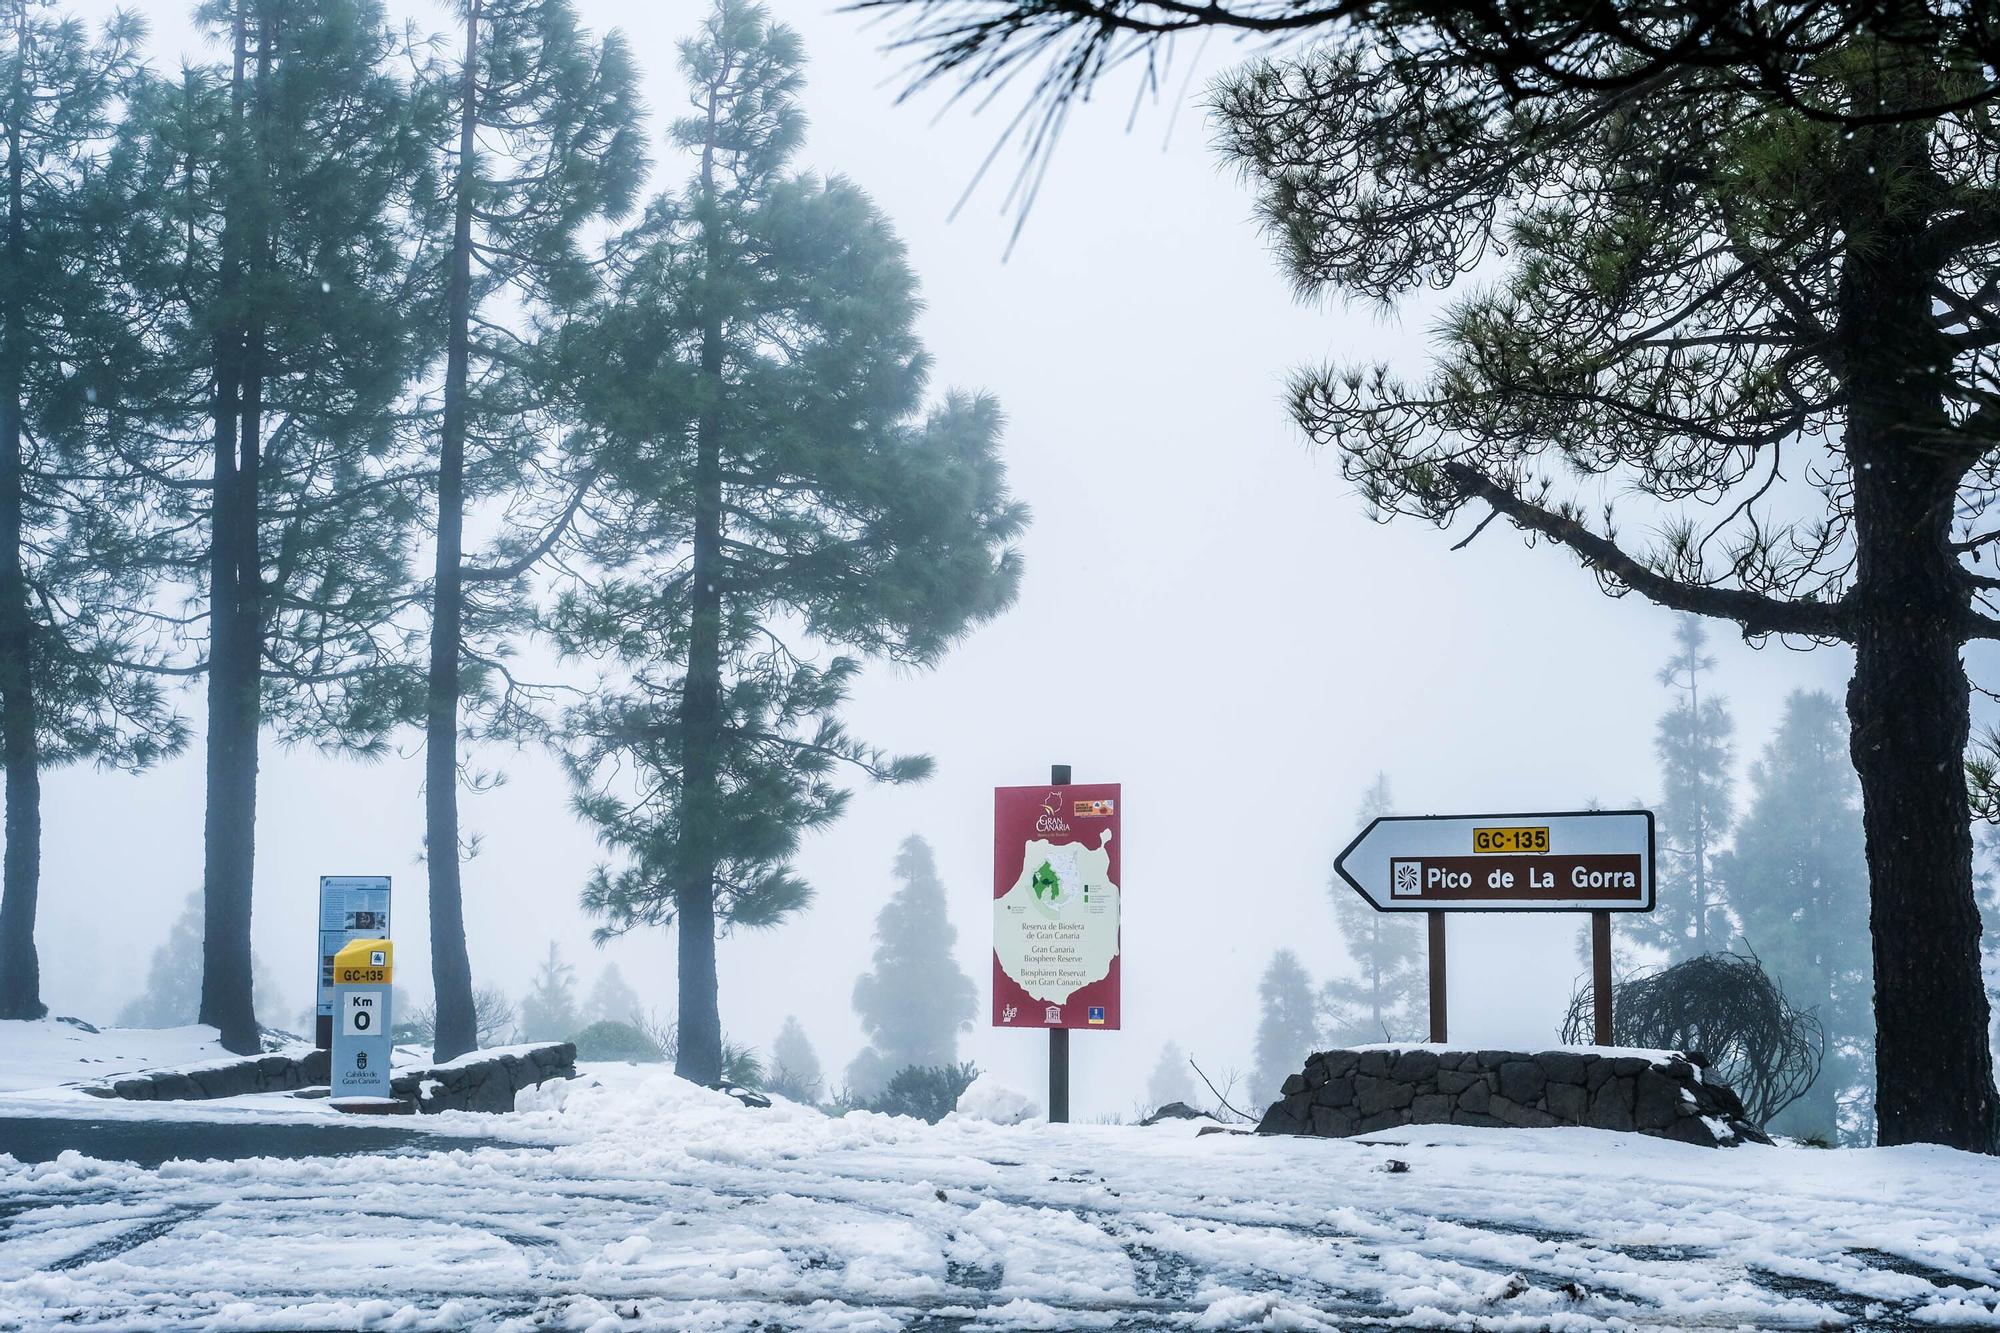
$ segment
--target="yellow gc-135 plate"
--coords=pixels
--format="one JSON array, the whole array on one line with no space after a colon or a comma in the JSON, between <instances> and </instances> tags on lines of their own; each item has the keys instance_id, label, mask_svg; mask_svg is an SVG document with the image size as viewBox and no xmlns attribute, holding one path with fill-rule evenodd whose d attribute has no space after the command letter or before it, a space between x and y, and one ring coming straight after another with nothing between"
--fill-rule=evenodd
<instances>
[{"instance_id":1,"label":"yellow gc-135 plate","mask_svg":"<svg viewBox=\"0 0 2000 1333\"><path fill-rule=\"evenodd\" d=\"M1521 826L1517 827L1475 827L1473 834L1473 850L1475 854L1545 853L1550 850L1550 831L1548 826Z\"/></svg>"},{"instance_id":2,"label":"yellow gc-135 plate","mask_svg":"<svg viewBox=\"0 0 2000 1333\"><path fill-rule=\"evenodd\" d=\"M334 985L389 985L393 980L393 943L386 939L357 939L349 942L336 952L333 961Z\"/></svg>"}]
</instances>

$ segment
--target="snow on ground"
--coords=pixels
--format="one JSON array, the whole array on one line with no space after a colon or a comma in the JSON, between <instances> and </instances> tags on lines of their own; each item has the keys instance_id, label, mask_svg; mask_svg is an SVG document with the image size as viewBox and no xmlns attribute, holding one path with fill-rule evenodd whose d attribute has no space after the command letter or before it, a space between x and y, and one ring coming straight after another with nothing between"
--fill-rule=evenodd
<instances>
[{"instance_id":1,"label":"snow on ground","mask_svg":"<svg viewBox=\"0 0 2000 1333\"><path fill-rule=\"evenodd\" d=\"M523 1144L327 1159L172 1162L153 1170L70 1155L36 1166L0 1157L0 1328L529 1329L1338 1329L1586 1330L1669 1328L2000 1327L2000 1162L1941 1149L1838 1151L1750 1147L1719 1151L1588 1130L1405 1129L1345 1142L1196 1133L1187 1121L1153 1127L1002 1125L964 1115L939 1126L862 1112L835 1119L788 1103L753 1111L648 1067L601 1067L532 1095L503 1131ZM433 1118L497 1130L496 1118L454 1114Z\"/></svg>"},{"instance_id":2,"label":"snow on ground","mask_svg":"<svg viewBox=\"0 0 2000 1333\"><path fill-rule=\"evenodd\" d=\"M107 1028L95 1031L71 1022L53 1018L36 1021L0 1021L0 1092L40 1089L77 1080L99 1081L145 1069L194 1065L235 1058L221 1047L217 1028L199 1025L160 1029Z\"/></svg>"},{"instance_id":3,"label":"snow on ground","mask_svg":"<svg viewBox=\"0 0 2000 1333\"><path fill-rule=\"evenodd\" d=\"M211 1121L246 1120L352 1126L358 1122L321 1099L307 1100L280 1093L196 1101L130 1101L92 1096L82 1088L141 1072L171 1069L186 1073L243 1059L221 1047L218 1029L203 1024L161 1029L107 1027L93 1030L56 1017L34 1021L0 1020L0 1119L11 1116L68 1116L103 1121ZM445 1125L433 1116L423 1121L425 1131L469 1137L492 1135L499 1122L487 1117ZM398 1069L431 1064L429 1051L413 1045L392 1048L392 1065ZM278 1048L293 1055L311 1048L301 1041ZM528 1047L500 1048L518 1054Z\"/></svg>"},{"instance_id":4,"label":"snow on ground","mask_svg":"<svg viewBox=\"0 0 2000 1333\"><path fill-rule=\"evenodd\" d=\"M1004 1125L1018 1124L1041 1117L1041 1106L1025 1094L1004 1084L990 1073L980 1073L959 1097L952 1116L984 1120Z\"/></svg>"}]
</instances>

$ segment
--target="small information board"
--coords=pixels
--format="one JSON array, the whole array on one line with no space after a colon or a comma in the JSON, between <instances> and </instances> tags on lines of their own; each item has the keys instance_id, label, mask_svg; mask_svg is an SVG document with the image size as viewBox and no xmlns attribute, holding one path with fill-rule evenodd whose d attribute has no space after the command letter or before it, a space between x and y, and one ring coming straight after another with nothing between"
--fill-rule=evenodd
<instances>
[{"instance_id":1,"label":"small information board","mask_svg":"<svg viewBox=\"0 0 2000 1333\"><path fill-rule=\"evenodd\" d=\"M1120 786L1114 783L995 788L993 1023L994 1027L1115 1030L1121 1026L1120 996L1122 856Z\"/></svg>"},{"instance_id":2,"label":"small information board","mask_svg":"<svg viewBox=\"0 0 2000 1333\"><path fill-rule=\"evenodd\" d=\"M381 938L391 935L390 913L391 881L389 876L321 876L320 885L318 943L318 969L315 1012L316 1044L324 1048L331 1045L334 1011L334 958L346 944L356 939Z\"/></svg>"}]
</instances>

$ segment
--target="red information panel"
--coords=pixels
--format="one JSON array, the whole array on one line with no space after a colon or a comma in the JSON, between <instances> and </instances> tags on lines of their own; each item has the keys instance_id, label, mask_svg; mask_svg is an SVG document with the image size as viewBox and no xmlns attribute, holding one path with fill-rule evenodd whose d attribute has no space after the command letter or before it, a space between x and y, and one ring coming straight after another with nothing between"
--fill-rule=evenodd
<instances>
[{"instance_id":1,"label":"red information panel","mask_svg":"<svg viewBox=\"0 0 2000 1333\"><path fill-rule=\"evenodd\" d=\"M1119 783L1059 785L995 789L993 1025L1018 1028L1115 1029L1120 1028L1121 804Z\"/></svg>"}]
</instances>

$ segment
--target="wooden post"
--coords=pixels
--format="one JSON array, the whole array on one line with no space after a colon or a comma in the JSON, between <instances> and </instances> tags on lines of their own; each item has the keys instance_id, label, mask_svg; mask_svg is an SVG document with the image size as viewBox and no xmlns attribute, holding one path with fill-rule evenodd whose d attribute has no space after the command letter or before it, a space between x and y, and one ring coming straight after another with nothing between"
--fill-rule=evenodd
<instances>
[{"instance_id":1,"label":"wooden post","mask_svg":"<svg viewBox=\"0 0 2000 1333\"><path fill-rule=\"evenodd\" d=\"M1592 914L1592 951L1594 1044L1607 1047L1613 1045L1612 968L1610 914L1609 910L1594 910Z\"/></svg>"},{"instance_id":2,"label":"wooden post","mask_svg":"<svg viewBox=\"0 0 2000 1333\"><path fill-rule=\"evenodd\" d=\"M1448 1041L1446 989L1446 938L1445 913L1436 909L1426 912L1429 919L1429 991L1430 1039L1432 1043L1443 1044Z\"/></svg>"},{"instance_id":3,"label":"wooden post","mask_svg":"<svg viewBox=\"0 0 2000 1333\"><path fill-rule=\"evenodd\" d=\"M1067 1123L1069 1119L1069 1031L1065 1028L1049 1028L1049 1119L1051 1123ZM1072 770L1070 765L1051 765L1051 782L1055 786L1066 786L1072 782Z\"/></svg>"}]
</instances>

